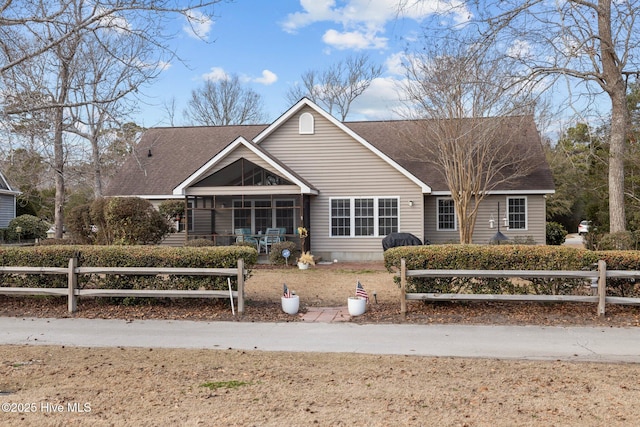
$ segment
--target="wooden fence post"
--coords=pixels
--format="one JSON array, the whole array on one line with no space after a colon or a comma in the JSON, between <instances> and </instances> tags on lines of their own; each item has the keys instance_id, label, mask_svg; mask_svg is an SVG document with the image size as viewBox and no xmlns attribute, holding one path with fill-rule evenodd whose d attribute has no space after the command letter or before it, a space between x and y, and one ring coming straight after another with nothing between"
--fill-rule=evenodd
<instances>
[{"instance_id":1,"label":"wooden fence post","mask_svg":"<svg viewBox=\"0 0 640 427\"><path fill-rule=\"evenodd\" d=\"M406 262L403 257L401 260L401 268L400 273L401 277L400 290L401 313L405 318L406 316L407 309L406 298Z\"/></svg>"},{"instance_id":2,"label":"wooden fence post","mask_svg":"<svg viewBox=\"0 0 640 427\"><path fill-rule=\"evenodd\" d=\"M603 260L599 260L598 263L599 278L598 279L598 294L599 298L598 307L598 316L605 316L606 286L606 262Z\"/></svg>"},{"instance_id":3,"label":"wooden fence post","mask_svg":"<svg viewBox=\"0 0 640 427\"><path fill-rule=\"evenodd\" d=\"M237 280L237 307L239 316L242 316L244 313L244 262L242 258L240 258L237 263L238 267Z\"/></svg>"},{"instance_id":4,"label":"wooden fence post","mask_svg":"<svg viewBox=\"0 0 640 427\"><path fill-rule=\"evenodd\" d=\"M75 291L77 287L77 275L75 271L78 262L77 258L74 257L69 259L68 268L68 312L73 313L77 310L77 296L75 295Z\"/></svg>"}]
</instances>

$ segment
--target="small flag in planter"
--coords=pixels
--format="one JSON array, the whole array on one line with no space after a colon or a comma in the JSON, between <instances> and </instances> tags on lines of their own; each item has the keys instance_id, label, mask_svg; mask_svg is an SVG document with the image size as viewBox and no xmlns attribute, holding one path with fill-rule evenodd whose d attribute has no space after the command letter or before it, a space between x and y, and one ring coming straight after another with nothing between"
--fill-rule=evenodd
<instances>
[{"instance_id":1,"label":"small flag in planter","mask_svg":"<svg viewBox=\"0 0 640 427\"><path fill-rule=\"evenodd\" d=\"M356 296L359 297L365 298L367 301L369 300L367 292L364 289L360 282L358 280L356 288Z\"/></svg>"},{"instance_id":2,"label":"small flag in planter","mask_svg":"<svg viewBox=\"0 0 640 427\"><path fill-rule=\"evenodd\" d=\"M283 283L283 296L286 298L291 298L292 296L291 292L285 283L284 285Z\"/></svg>"}]
</instances>

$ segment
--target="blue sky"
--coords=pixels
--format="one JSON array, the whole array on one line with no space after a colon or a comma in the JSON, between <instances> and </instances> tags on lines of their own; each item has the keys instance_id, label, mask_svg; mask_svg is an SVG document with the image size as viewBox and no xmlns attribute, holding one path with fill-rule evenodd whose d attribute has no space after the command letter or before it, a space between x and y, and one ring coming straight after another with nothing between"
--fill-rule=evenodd
<instances>
[{"instance_id":1,"label":"blue sky","mask_svg":"<svg viewBox=\"0 0 640 427\"><path fill-rule=\"evenodd\" d=\"M195 25L198 32L206 41L194 37L185 18L175 23L177 36L174 40L178 54L186 62L172 61L157 81L143 92L149 96L136 121L145 127L169 125L166 112L161 105L175 97L176 107L175 125L184 124L182 113L192 90L201 86L206 79L217 80L229 74L237 74L251 88L262 96L269 121L273 121L290 106L286 98L287 89L300 79L301 74L310 69L320 70L349 55L367 53L372 61L383 66L383 74L353 106L348 120L370 120L391 118L393 109L398 106L396 84L402 77L399 61L403 51L421 34L420 25L423 20L437 12L440 19L448 23L465 20L466 9L459 7L452 12L450 4L459 4L458 0L439 0L416 2L420 5L407 8L401 17L396 16L398 0L237 0L222 3L215 8L216 19L212 22L203 22ZM448 10L447 14L438 14L443 10Z\"/></svg>"}]
</instances>

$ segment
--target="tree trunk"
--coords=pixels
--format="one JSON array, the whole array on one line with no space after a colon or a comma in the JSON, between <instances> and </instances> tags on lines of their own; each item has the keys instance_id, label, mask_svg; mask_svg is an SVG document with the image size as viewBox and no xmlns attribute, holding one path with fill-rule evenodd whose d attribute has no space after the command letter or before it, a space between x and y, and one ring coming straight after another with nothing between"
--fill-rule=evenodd
<instances>
[{"instance_id":1,"label":"tree trunk","mask_svg":"<svg viewBox=\"0 0 640 427\"><path fill-rule=\"evenodd\" d=\"M626 227L625 214L624 185L624 159L626 148L626 133L625 131L628 127L628 112L626 102L626 96L612 96L612 108L609 164L609 201L610 233L625 231Z\"/></svg>"},{"instance_id":2,"label":"tree trunk","mask_svg":"<svg viewBox=\"0 0 640 427\"><path fill-rule=\"evenodd\" d=\"M92 155L92 160L94 171L94 197L97 199L102 197L102 181L101 170L100 151L98 139L98 132L94 130L91 137Z\"/></svg>"},{"instance_id":3,"label":"tree trunk","mask_svg":"<svg viewBox=\"0 0 640 427\"><path fill-rule=\"evenodd\" d=\"M602 68L603 79L606 83L605 89L610 97L612 105L609 165L609 212L610 232L614 233L626 230L624 196L624 157L626 145L626 136L629 123L629 115L626 97L626 85L623 79L621 66L616 54L613 39L611 25L611 0L603 0L599 2L598 15L598 30L600 38Z\"/></svg>"},{"instance_id":4,"label":"tree trunk","mask_svg":"<svg viewBox=\"0 0 640 427\"><path fill-rule=\"evenodd\" d=\"M63 238L64 220L64 212L63 212L65 196L64 167L63 132L63 107L56 107L55 113L54 150L55 189L54 220L55 234L55 238L59 239Z\"/></svg>"}]
</instances>

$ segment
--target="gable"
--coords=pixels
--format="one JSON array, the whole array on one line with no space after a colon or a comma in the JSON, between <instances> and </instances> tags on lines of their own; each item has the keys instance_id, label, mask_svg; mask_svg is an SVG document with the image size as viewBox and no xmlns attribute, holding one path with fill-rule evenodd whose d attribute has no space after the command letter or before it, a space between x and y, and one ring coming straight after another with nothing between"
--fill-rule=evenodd
<instances>
[{"instance_id":1,"label":"gable","mask_svg":"<svg viewBox=\"0 0 640 427\"><path fill-rule=\"evenodd\" d=\"M256 186L279 185L293 185L293 183L282 177L250 161L243 157L228 165L221 168L210 175L193 184L192 187L210 187L233 186Z\"/></svg>"},{"instance_id":2,"label":"gable","mask_svg":"<svg viewBox=\"0 0 640 427\"><path fill-rule=\"evenodd\" d=\"M228 145L185 180L178 184L173 190L173 195L181 195L189 193L189 188L194 188L196 183L198 183L235 162L242 157L250 158L252 164L255 163L259 170L268 171L268 175L276 178L281 181L284 187L284 181L298 187L298 191L302 194L314 194L318 192L307 182L261 148L241 137ZM256 184L252 187L260 187L260 184Z\"/></svg>"},{"instance_id":3,"label":"gable","mask_svg":"<svg viewBox=\"0 0 640 427\"><path fill-rule=\"evenodd\" d=\"M359 161L370 161L386 169L390 167L410 181L421 188L423 193L431 193L428 185L404 168L393 159L312 102L305 98L291 108L271 125L263 130L254 141L295 170L301 170L295 164L300 155L305 155L313 159L338 139L340 144L332 146L332 155L340 156L344 151L344 156L351 156L345 150L358 150ZM299 155L290 155L295 152Z\"/></svg>"}]
</instances>

